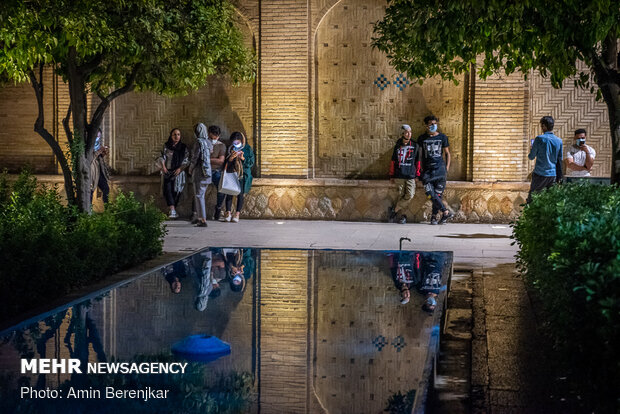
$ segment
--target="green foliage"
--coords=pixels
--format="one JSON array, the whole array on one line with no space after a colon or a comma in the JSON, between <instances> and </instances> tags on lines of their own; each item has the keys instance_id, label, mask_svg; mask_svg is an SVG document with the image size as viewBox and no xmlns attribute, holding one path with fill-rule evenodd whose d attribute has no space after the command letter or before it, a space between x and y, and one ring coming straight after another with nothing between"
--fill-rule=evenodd
<instances>
[{"instance_id":1,"label":"green foliage","mask_svg":"<svg viewBox=\"0 0 620 414\"><path fill-rule=\"evenodd\" d=\"M106 94L110 90L124 86L133 70L137 68L135 84L138 89L170 94L185 93L204 85L209 74L228 73L234 81L250 81L254 78L255 60L252 54L243 44L242 36L235 23L235 11L228 1L220 0L183 0L179 1L155 0L146 1L98 0L75 1L63 0L35 0L26 2L19 0L6 0L0 13L0 75L19 81L28 81L28 71L41 64L52 65L70 81L69 63L75 63L78 68L84 66L84 81L95 92Z\"/></svg>"},{"instance_id":2,"label":"green foliage","mask_svg":"<svg viewBox=\"0 0 620 414\"><path fill-rule=\"evenodd\" d=\"M480 77L485 78L503 68L507 74L517 71L527 74L530 69L539 69L544 76L549 75L553 85L559 87L563 79L571 77L578 73L577 62L581 60L591 67L600 52L600 42L610 36L614 38L620 37L620 3L604 0L572 0L556 1L540 0L518 1L391 0L384 19L375 25L374 46L387 54L393 67L416 79L437 76L455 81L457 75L467 72L480 55L484 62L478 67ZM581 72L577 82L583 86L589 85L590 74Z\"/></svg>"},{"instance_id":3,"label":"green foliage","mask_svg":"<svg viewBox=\"0 0 620 414\"><path fill-rule=\"evenodd\" d=\"M22 173L16 182L10 185L5 174L0 177L0 275L0 281L5 287L0 294L0 314L7 318L29 308L48 302L74 289L155 256L161 252L164 232L163 223L165 216L151 203L141 204L131 195L119 194L109 205L104 213L94 214L78 213L74 207L65 207L61 201L55 188L38 187L35 178L28 173Z\"/></svg>"},{"instance_id":4,"label":"green foliage","mask_svg":"<svg viewBox=\"0 0 620 414\"><path fill-rule=\"evenodd\" d=\"M542 301L549 332L556 344L559 359L583 379L587 379L586 387L598 404L604 407L620 397L616 386L620 381L620 361L617 357L617 351L620 347L620 192L616 186L602 186L583 184L571 184L554 187L534 196L532 202L524 208L522 215L513 225L513 235L520 249L517 258L517 263L526 280L536 291Z\"/></svg>"}]
</instances>

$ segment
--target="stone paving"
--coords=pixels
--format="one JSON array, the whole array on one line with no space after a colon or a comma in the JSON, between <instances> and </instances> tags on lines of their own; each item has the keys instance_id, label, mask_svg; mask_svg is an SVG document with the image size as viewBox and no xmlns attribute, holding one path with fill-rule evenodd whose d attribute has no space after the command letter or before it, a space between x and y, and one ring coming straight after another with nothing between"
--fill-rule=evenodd
<instances>
[{"instance_id":1,"label":"stone paving","mask_svg":"<svg viewBox=\"0 0 620 414\"><path fill-rule=\"evenodd\" d=\"M466 224L450 223L445 225L368 223L348 222L271 220L242 220L238 223L209 222L207 228L197 228L184 221L169 221L164 247L166 254L178 254L207 247L230 246L265 248L290 248L388 250L398 249L400 237L408 237L413 242L403 241L403 249L453 251L456 278L451 291L451 300L455 305L449 310L446 330L446 340L457 339L443 348L454 350L456 354L445 356L447 369L439 372L439 381L451 385L440 391L436 398L436 412L547 412L554 411L549 405L549 390L544 386L550 374L546 371L542 352L538 349L540 340L535 317L525 285L515 271L514 258L517 248L511 245L511 228L505 224Z\"/></svg>"}]
</instances>

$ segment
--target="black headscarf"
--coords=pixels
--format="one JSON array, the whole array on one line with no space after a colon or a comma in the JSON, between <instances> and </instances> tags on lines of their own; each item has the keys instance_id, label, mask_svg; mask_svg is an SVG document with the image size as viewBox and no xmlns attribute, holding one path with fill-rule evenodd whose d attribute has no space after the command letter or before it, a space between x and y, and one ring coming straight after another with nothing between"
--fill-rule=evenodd
<instances>
[{"instance_id":1,"label":"black headscarf","mask_svg":"<svg viewBox=\"0 0 620 414\"><path fill-rule=\"evenodd\" d=\"M171 162L171 170L175 170L179 168L183 162L185 157L186 145L180 141L174 147L173 143L174 144L170 136L165 145L166 148L173 151L173 156Z\"/></svg>"}]
</instances>

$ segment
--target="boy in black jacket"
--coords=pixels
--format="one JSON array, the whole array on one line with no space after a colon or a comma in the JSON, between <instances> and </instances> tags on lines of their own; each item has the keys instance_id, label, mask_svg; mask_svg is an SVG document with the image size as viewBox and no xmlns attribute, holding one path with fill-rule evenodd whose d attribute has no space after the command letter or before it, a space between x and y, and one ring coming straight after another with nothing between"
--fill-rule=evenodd
<instances>
[{"instance_id":1,"label":"boy in black jacket","mask_svg":"<svg viewBox=\"0 0 620 414\"><path fill-rule=\"evenodd\" d=\"M394 148L391 160L389 175L391 184L396 182L398 190L398 198L395 205L390 207L389 214L389 222L393 222L400 211L405 210L409 203L413 198L415 194L415 178L420 176L420 163L418 159L418 144L411 139L412 134L410 125L403 124L401 128L402 132L401 137L397 142ZM402 214L398 223L405 224L407 220L406 214Z\"/></svg>"}]
</instances>

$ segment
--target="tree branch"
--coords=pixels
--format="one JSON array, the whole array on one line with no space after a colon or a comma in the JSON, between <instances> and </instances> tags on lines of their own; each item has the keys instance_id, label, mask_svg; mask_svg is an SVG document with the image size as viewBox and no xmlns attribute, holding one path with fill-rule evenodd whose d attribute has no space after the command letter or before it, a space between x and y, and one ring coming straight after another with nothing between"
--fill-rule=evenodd
<instances>
[{"instance_id":1,"label":"tree branch","mask_svg":"<svg viewBox=\"0 0 620 414\"><path fill-rule=\"evenodd\" d=\"M103 54L96 54L90 61L86 62L76 68L84 75L87 75L97 68L102 61L103 56L101 55Z\"/></svg>"},{"instance_id":2,"label":"tree branch","mask_svg":"<svg viewBox=\"0 0 620 414\"><path fill-rule=\"evenodd\" d=\"M62 124L64 128L68 141L71 145L73 142L73 135L70 129L69 122L69 120L71 116L71 104L69 104L67 111L66 117L62 120Z\"/></svg>"},{"instance_id":3,"label":"tree branch","mask_svg":"<svg viewBox=\"0 0 620 414\"><path fill-rule=\"evenodd\" d=\"M617 46L618 38L610 34L609 33L602 43L602 57L608 69L617 69L618 61L618 48Z\"/></svg>"},{"instance_id":4,"label":"tree branch","mask_svg":"<svg viewBox=\"0 0 620 414\"><path fill-rule=\"evenodd\" d=\"M98 127L111 101L121 95L131 91L135 88L135 80L137 76L138 71L141 65L142 64L138 63L133 68L131 73L127 76L126 84L122 87L113 91L108 96L103 96L100 91L96 91L97 95L100 97L101 101L93 115L91 119L91 127Z\"/></svg>"}]
</instances>

